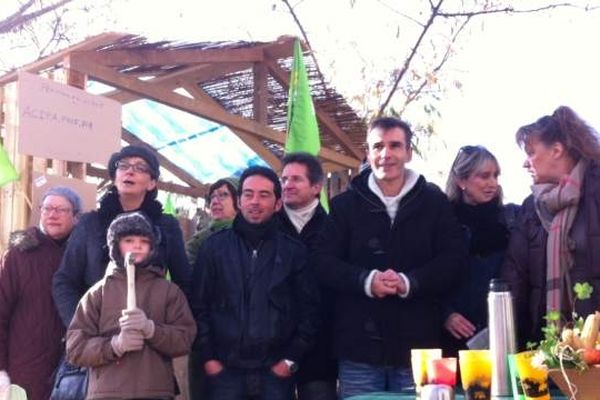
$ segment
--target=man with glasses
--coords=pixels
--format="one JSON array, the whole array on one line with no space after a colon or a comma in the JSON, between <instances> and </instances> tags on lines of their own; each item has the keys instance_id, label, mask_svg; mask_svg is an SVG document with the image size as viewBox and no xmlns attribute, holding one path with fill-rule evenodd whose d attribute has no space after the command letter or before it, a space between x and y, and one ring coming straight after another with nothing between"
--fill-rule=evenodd
<instances>
[{"instance_id":1,"label":"man with glasses","mask_svg":"<svg viewBox=\"0 0 600 400\"><path fill-rule=\"evenodd\" d=\"M426 182L423 177L405 166L412 158L411 138L412 132L408 124L395 118L379 118L372 123L366 139L368 167L352 180L349 189L332 200L330 215L317 251L317 272L323 283L335 290L334 347L339 360L339 377L342 398L373 392L398 392L413 388L413 382L410 369L410 349L438 347L443 325L441 303L444 296L455 287L454 283L464 267L466 251L461 231L445 195L436 187Z\"/></svg>"},{"instance_id":2,"label":"man with glasses","mask_svg":"<svg viewBox=\"0 0 600 400\"><path fill-rule=\"evenodd\" d=\"M81 212L81 199L72 189L65 187L53 187L44 194L40 211L40 219L39 226L13 233L10 239L10 247L0 265L0 394L8 384L13 383L23 387L31 400L45 400L49 398L52 386L52 375L58 364L63 351L62 340L65 330L52 301L51 284L52 276L58 267L64 251L66 242Z\"/></svg>"},{"instance_id":3,"label":"man with glasses","mask_svg":"<svg viewBox=\"0 0 600 400\"><path fill-rule=\"evenodd\" d=\"M324 174L320 161L315 157L307 153L288 153L282 160L283 169L281 175L283 208L278 212L281 230L304 243L309 251L316 247L319 235L325 222L327 215L320 203L319 199L324 180ZM321 297L320 311L321 319L321 326L317 334L315 344L299 362L299 369L296 376L298 400L335 400L337 396L337 363L333 356L332 343L332 330L333 294L330 289L322 287L320 291Z\"/></svg>"}]
</instances>

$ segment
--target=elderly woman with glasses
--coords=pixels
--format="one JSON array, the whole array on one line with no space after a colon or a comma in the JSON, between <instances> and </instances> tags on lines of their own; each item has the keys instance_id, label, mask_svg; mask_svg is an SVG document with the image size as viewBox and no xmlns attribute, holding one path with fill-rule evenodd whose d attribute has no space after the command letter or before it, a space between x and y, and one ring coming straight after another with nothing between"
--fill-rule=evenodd
<instances>
[{"instance_id":1,"label":"elderly woman with glasses","mask_svg":"<svg viewBox=\"0 0 600 400\"><path fill-rule=\"evenodd\" d=\"M208 226L204 227L194 234L187 244L187 252L190 263L193 266L195 262L199 248L205 239L215 232L225 228L230 227L238 211L238 179L231 177L229 178L223 178L218 180L210 186L207 197L211 220Z\"/></svg>"},{"instance_id":2,"label":"elderly woman with glasses","mask_svg":"<svg viewBox=\"0 0 600 400\"><path fill-rule=\"evenodd\" d=\"M518 207L514 205L502 205L502 191L498 181L500 170L498 162L494 155L482 146L464 146L459 151L452 165L447 181L446 192L454 208L455 214L463 228L464 234L469 247L469 270L461 279L460 285L446 304L446 313L444 341L444 354L455 354L458 350L466 348L466 341L487 325L487 315L486 298L490 279L498 277L508 242L511 228L514 223Z\"/></svg>"},{"instance_id":3,"label":"elderly woman with glasses","mask_svg":"<svg viewBox=\"0 0 600 400\"><path fill-rule=\"evenodd\" d=\"M145 147L131 145L123 148L112 155L108 163L108 170L112 183L111 188L101 200L99 209L82 215L80 222L70 238L61 264L53 279L53 296L63 323L68 326L73 316L79 300L89 288L103 277L109 260L108 249L105 244L108 226L119 213L133 211L142 211L153 224L159 243L156 264L168 269L173 280L187 295L191 274L191 270L187 258L182 233L178 222L174 217L164 214L161 203L156 200L157 192L157 181L160 172L158 159L153 152Z\"/></svg>"},{"instance_id":4,"label":"elderly woman with glasses","mask_svg":"<svg viewBox=\"0 0 600 400\"><path fill-rule=\"evenodd\" d=\"M502 274L510 283L514 298L521 346L528 341L538 341L542 336L541 328L548 322L543 317L550 311L561 312L562 321L571 320L572 311L583 317L600 309L600 138L596 131L589 126L568 107L561 106L550 115L544 116L533 123L521 127L516 134L517 143L525 150L526 156L524 166L533 177L532 194L524 201L515 232L511 238ZM582 301L574 301L573 287L576 283L589 283L594 289L590 298Z\"/></svg>"},{"instance_id":5,"label":"elderly woman with glasses","mask_svg":"<svg viewBox=\"0 0 600 400\"><path fill-rule=\"evenodd\" d=\"M65 330L52 301L51 286L52 277L59 265L68 239L81 211L81 200L74 191L66 187L53 187L44 194L42 201L39 225L23 231L14 232L10 238L10 246L0 265L0 394L8 384L13 383L24 388L30 400L45 400L49 398L52 386L51 377L60 359L63 349L62 340Z\"/></svg>"}]
</instances>

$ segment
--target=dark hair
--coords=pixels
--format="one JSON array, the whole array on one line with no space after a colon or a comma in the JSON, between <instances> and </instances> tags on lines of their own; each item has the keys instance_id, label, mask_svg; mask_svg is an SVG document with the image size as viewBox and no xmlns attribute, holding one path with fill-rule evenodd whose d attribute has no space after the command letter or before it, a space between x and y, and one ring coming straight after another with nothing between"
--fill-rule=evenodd
<instances>
[{"instance_id":1,"label":"dark hair","mask_svg":"<svg viewBox=\"0 0 600 400\"><path fill-rule=\"evenodd\" d=\"M308 153L304 152L296 152L292 153L289 153L284 156L282 160L282 169L289 164L296 163L306 166L308 178L311 185L319 184L323 182L324 176L324 172L321 163L318 158Z\"/></svg>"},{"instance_id":2,"label":"dark hair","mask_svg":"<svg viewBox=\"0 0 600 400\"><path fill-rule=\"evenodd\" d=\"M483 146L474 146L468 145L460 148L452 165L449 173L446 185L446 193L450 201L454 202L458 202L462 201L463 192L458 184L458 180L467 179L478 171L486 161L492 161L500 172L500 166L495 156ZM498 202L502 205L502 190L499 185L498 194Z\"/></svg>"},{"instance_id":3,"label":"dark hair","mask_svg":"<svg viewBox=\"0 0 600 400\"><path fill-rule=\"evenodd\" d=\"M116 165L118 161L122 160L123 158L136 157L142 158L148 165L149 169L149 173L153 180L157 180L160 175L160 167L158 159L156 156L156 151L148 147L137 145L130 145L125 147L124 147L118 152L112 154L108 162L108 170L110 178L114 181L117 167Z\"/></svg>"},{"instance_id":4,"label":"dark hair","mask_svg":"<svg viewBox=\"0 0 600 400\"><path fill-rule=\"evenodd\" d=\"M242 172L240 179L240 192L243 192L243 187L244 183L247 178L252 176L259 175L264 177L272 182L274 187L274 192L276 199L280 199L281 197L282 190L280 181L277 175L271 168L260 166L251 166Z\"/></svg>"},{"instance_id":5,"label":"dark hair","mask_svg":"<svg viewBox=\"0 0 600 400\"><path fill-rule=\"evenodd\" d=\"M403 130L405 134L406 144L407 148L410 148L413 135L413 133L409 125L405 122L399 119L391 117L380 117L371 122L369 128L369 132L373 130L378 128L386 131L395 128L399 128Z\"/></svg>"},{"instance_id":6,"label":"dark hair","mask_svg":"<svg viewBox=\"0 0 600 400\"><path fill-rule=\"evenodd\" d=\"M584 121L570 108L566 106L561 106L556 109L552 115L547 115L542 117L535 122L521 127L516 134L516 140L520 147L525 147L533 136L546 145L551 145L557 142L562 143L574 161L578 161L582 158L588 160L600 160L600 139L596 131Z\"/></svg>"},{"instance_id":7,"label":"dark hair","mask_svg":"<svg viewBox=\"0 0 600 400\"><path fill-rule=\"evenodd\" d=\"M237 178L222 178L210 185L208 192L207 199L207 203L210 203L210 199L213 193L218 189L224 186L226 187L232 197L234 209L238 212L238 197L239 197L237 185Z\"/></svg>"}]
</instances>

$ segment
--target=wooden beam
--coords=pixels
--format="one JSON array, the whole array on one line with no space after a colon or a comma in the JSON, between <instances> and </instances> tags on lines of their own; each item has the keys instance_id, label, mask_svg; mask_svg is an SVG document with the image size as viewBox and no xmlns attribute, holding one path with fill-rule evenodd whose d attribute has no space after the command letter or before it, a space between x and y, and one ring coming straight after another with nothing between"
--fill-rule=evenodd
<instances>
[{"instance_id":1,"label":"wooden beam","mask_svg":"<svg viewBox=\"0 0 600 400\"><path fill-rule=\"evenodd\" d=\"M98 64L111 67L117 66L158 65L169 65L209 63L254 62L259 62L263 60L264 56L262 49L257 47L248 47L244 48L224 49L145 49L90 51L72 51L71 55L77 57L83 57Z\"/></svg>"},{"instance_id":2,"label":"wooden beam","mask_svg":"<svg viewBox=\"0 0 600 400\"><path fill-rule=\"evenodd\" d=\"M144 81L150 83L159 83L174 89L180 86L182 81L194 80L196 82L203 82L218 78L234 72L252 68L253 63L231 63L227 64L220 64L214 65L208 64L196 65ZM141 97L131 92L116 90L103 95L125 104L139 99Z\"/></svg>"},{"instance_id":3,"label":"wooden beam","mask_svg":"<svg viewBox=\"0 0 600 400\"><path fill-rule=\"evenodd\" d=\"M277 143L284 144L285 140L284 134L269 127L236 115L232 115L208 102L190 98L173 92L161 85L148 83L122 75L108 68L92 63L88 60L77 57L71 57L69 66L89 75L102 82L166 104L178 109L198 115L215 122L244 131L255 136L260 139L265 139ZM359 165L359 160L336 152L323 146L319 155L325 159L349 167L355 167Z\"/></svg>"},{"instance_id":4,"label":"wooden beam","mask_svg":"<svg viewBox=\"0 0 600 400\"><path fill-rule=\"evenodd\" d=\"M253 136L241 130L233 128L230 128L235 134L264 160L275 170L278 171L281 167L281 160L274 155L270 150L266 148L260 140ZM220 105L205 92L193 83L188 83L182 86L195 98L201 100L214 104L215 106L223 109L221 105Z\"/></svg>"},{"instance_id":5,"label":"wooden beam","mask_svg":"<svg viewBox=\"0 0 600 400\"><path fill-rule=\"evenodd\" d=\"M200 192L207 193L209 186L201 183L192 175L178 166L153 148L153 147L143 141L126 129L122 127L122 137L127 143L149 148L154 152L158 159L160 166L168 170L180 179L191 187L199 190Z\"/></svg>"},{"instance_id":6,"label":"wooden beam","mask_svg":"<svg viewBox=\"0 0 600 400\"><path fill-rule=\"evenodd\" d=\"M199 188L187 187L170 182L157 181L157 185L158 189L166 191L180 194L188 196L195 198L200 198L204 196L204 194ZM89 176L97 177L103 179L109 179L109 175L107 170L95 167L89 164L88 163L87 170Z\"/></svg>"},{"instance_id":7,"label":"wooden beam","mask_svg":"<svg viewBox=\"0 0 600 400\"><path fill-rule=\"evenodd\" d=\"M254 119L258 122L264 124L268 124L267 103L268 105L269 95L267 83L268 72L266 66L262 63L255 63L253 67L253 84L254 88L253 93L253 109Z\"/></svg>"},{"instance_id":8,"label":"wooden beam","mask_svg":"<svg viewBox=\"0 0 600 400\"><path fill-rule=\"evenodd\" d=\"M61 63L64 57L71 52L81 50L89 50L114 42L119 39L128 36L128 34L108 32L88 39L83 42L76 44L54 54L48 56L42 59L24 66L1 77L0 78L0 86L17 79L18 71L25 71L35 73Z\"/></svg>"},{"instance_id":9,"label":"wooden beam","mask_svg":"<svg viewBox=\"0 0 600 400\"><path fill-rule=\"evenodd\" d=\"M315 104L315 112L318 119L321 123L329 129L339 142L346 152L347 152L359 159L363 157L363 152L356 148L356 147L349 137L326 112L322 110ZM284 88L289 89L289 72L283 70L273 59L266 58L265 63L268 67L271 74Z\"/></svg>"}]
</instances>

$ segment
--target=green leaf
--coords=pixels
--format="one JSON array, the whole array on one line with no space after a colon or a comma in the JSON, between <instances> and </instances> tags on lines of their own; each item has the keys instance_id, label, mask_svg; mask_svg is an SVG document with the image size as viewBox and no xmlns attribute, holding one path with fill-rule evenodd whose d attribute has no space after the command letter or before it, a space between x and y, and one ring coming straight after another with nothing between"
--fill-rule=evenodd
<instances>
[{"instance_id":1,"label":"green leaf","mask_svg":"<svg viewBox=\"0 0 600 400\"><path fill-rule=\"evenodd\" d=\"M576 296L577 300L582 300L589 299L594 289L588 282L579 282L574 285L574 289Z\"/></svg>"},{"instance_id":2,"label":"green leaf","mask_svg":"<svg viewBox=\"0 0 600 400\"><path fill-rule=\"evenodd\" d=\"M552 310L554 311L550 311L543 317L548 321L559 321L560 319L560 312L556 310Z\"/></svg>"}]
</instances>

